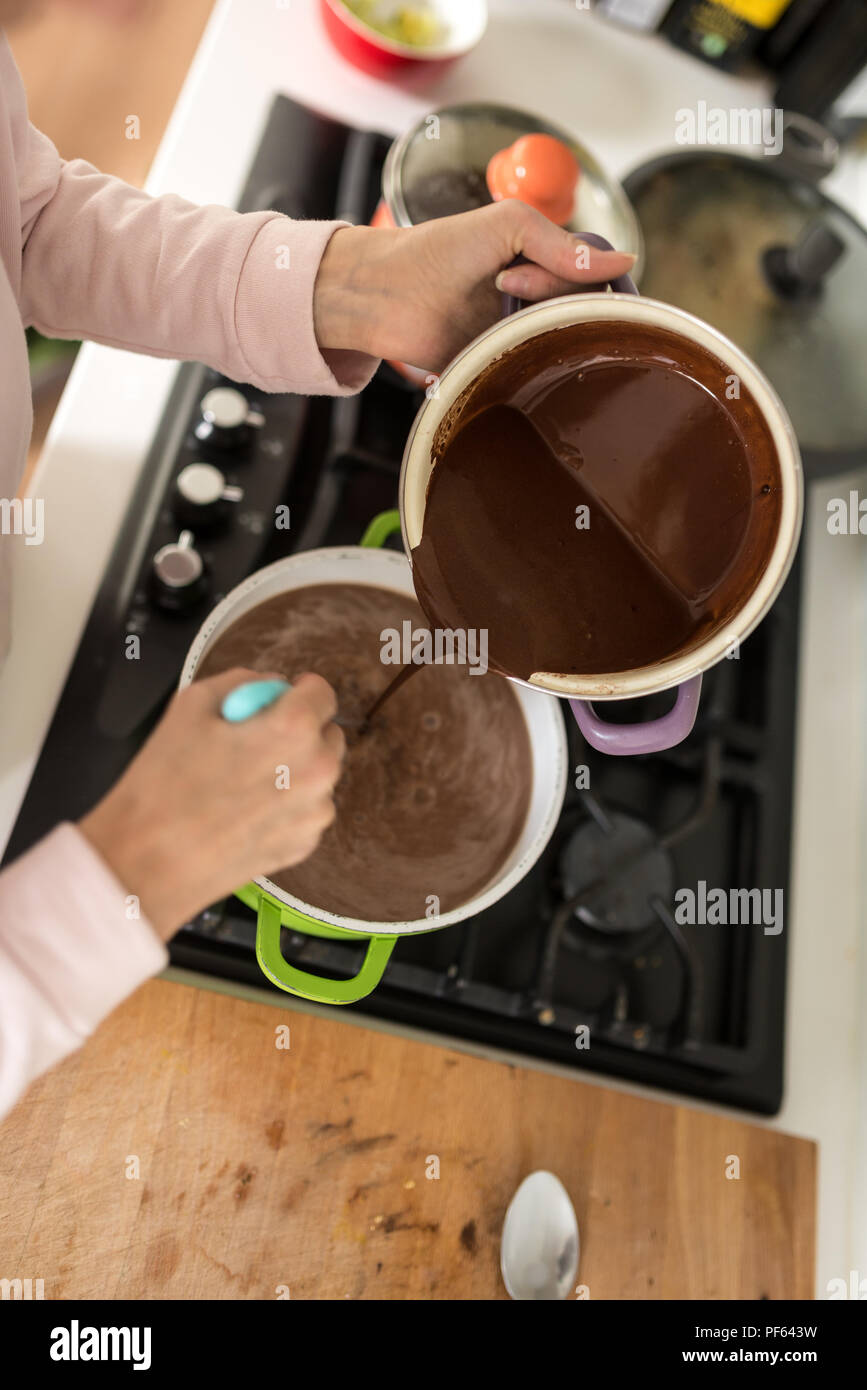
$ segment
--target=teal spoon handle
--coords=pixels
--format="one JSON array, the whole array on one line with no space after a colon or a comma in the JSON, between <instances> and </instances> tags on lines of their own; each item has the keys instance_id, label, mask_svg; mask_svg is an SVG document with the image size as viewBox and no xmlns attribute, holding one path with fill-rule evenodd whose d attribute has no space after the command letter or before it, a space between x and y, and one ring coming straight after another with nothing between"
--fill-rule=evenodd
<instances>
[{"instance_id":1,"label":"teal spoon handle","mask_svg":"<svg viewBox=\"0 0 867 1390\"><path fill-rule=\"evenodd\" d=\"M273 704L291 688L290 683L282 679L265 680L249 682L238 687L226 696L221 707L222 717L232 723L243 722Z\"/></svg>"}]
</instances>

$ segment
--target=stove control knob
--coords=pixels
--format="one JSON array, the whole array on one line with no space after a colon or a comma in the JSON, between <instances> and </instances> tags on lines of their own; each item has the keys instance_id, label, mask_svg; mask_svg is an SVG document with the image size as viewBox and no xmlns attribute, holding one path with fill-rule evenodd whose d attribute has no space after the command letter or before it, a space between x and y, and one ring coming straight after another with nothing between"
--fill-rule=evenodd
<instances>
[{"instance_id":1,"label":"stove control knob","mask_svg":"<svg viewBox=\"0 0 867 1390\"><path fill-rule=\"evenodd\" d=\"M216 526L225 519L230 510L230 504L240 502L244 496L242 488L227 484L223 473L212 464L198 462L186 466L176 479L173 507L175 514L182 525L197 528Z\"/></svg>"},{"instance_id":2,"label":"stove control knob","mask_svg":"<svg viewBox=\"0 0 867 1390\"><path fill-rule=\"evenodd\" d=\"M154 556L152 563L152 583L154 596L159 606L172 611L182 611L193 607L205 594L207 587L204 562L201 555L195 548L193 533L185 529L177 540L161 547Z\"/></svg>"},{"instance_id":3,"label":"stove control knob","mask_svg":"<svg viewBox=\"0 0 867 1390\"><path fill-rule=\"evenodd\" d=\"M201 419L195 430L195 436L201 442L223 448L236 448L248 441L252 430L261 427L265 422L264 416L251 408L243 393L231 387L217 387L207 392L200 402Z\"/></svg>"}]
</instances>

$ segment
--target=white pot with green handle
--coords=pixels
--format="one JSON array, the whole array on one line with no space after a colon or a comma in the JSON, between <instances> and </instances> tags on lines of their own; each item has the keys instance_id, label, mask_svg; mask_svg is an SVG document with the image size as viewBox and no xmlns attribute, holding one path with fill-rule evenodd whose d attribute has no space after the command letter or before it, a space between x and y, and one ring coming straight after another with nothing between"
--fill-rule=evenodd
<instances>
[{"instance_id":1,"label":"white pot with green handle","mask_svg":"<svg viewBox=\"0 0 867 1390\"><path fill-rule=\"evenodd\" d=\"M378 985L396 942L402 937L447 927L484 911L513 889L540 858L559 819L566 787L569 748L558 700L530 687L514 687L524 715L532 750L532 784L527 819L513 850L494 878L465 904L437 917L405 922L374 922L340 916L293 897L264 876L238 889L236 895L258 913L256 947L259 966L272 983L286 991L320 1003L351 1004L367 995ZM415 597L410 567L403 553L378 548L392 531L400 530L399 514L393 511L375 519L359 546L322 549L298 553L254 573L224 598L205 620L190 648L179 683L181 688L190 684L205 654L238 618L269 599L292 590L320 584L363 584ZM280 943L281 927L315 936L368 942L359 973L347 980L324 977L301 970L284 959Z\"/></svg>"}]
</instances>

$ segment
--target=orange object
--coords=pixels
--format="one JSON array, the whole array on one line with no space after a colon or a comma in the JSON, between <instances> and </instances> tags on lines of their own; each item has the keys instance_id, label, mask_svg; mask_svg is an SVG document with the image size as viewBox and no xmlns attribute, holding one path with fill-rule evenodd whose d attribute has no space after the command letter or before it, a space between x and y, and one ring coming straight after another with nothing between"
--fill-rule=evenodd
<instances>
[{"instance_id":1,"label":"orange object","mask_svg":"<svg viewBox=\"0 0 867 1390\"><path fill-rule=\"evenodd\" d=\"M375 210L370 223L371 227L378 228L395 228L395 223L387 203L384 198L381 198Z\"/></svg>"},{"instance_id":2,"label":"orange object","mask_svg":"<svg viewBox=\"0 0 867 1390\"><path fill-rule=\"evenodd\" d=\"M510 198L517 198L536 208L551 220L563 225L572 217L576 187L580 172L578 161L566 145L555 137L545 134L530 134L519 138L513 145L495 154L489 162L486 173L487 184L494 201Z\"/></svg>"}]
</instances>

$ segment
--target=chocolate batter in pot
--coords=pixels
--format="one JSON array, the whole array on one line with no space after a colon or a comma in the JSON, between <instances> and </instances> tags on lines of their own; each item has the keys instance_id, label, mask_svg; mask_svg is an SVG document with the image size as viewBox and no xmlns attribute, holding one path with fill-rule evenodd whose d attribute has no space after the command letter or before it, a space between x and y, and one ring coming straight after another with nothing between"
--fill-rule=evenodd
<instances>
[{"instance_id":1,"label":"chocolate batter in pot","mask_svg":"<svg viewBox=\"0 0 867 1390\"><path fill-rule=\"evenodd\" d=\"M575 325L531 338L496 361L464 392L437 433L421 541L412 553L415 588L430 621L442 627L488 628L489 662L502 672L528 679L535 673L596 674L634 670L687 650L727 623L757 583L772 550L781 512L781 477L772 435L752 395L721 360L682 337L662 330L612 321Z\"/></svg>"},{"instance_id":2,"label":"chocolate batter in pot","mask_svg":"<svg viewBox=\"0 0 867 1390\"><path fill-rule=\"evenodd\" d=\"M532 751L520 704L510 685L495 674L471 674L468 666L432 665L421 668L376 712L365 734L347 727L347 756L336 794L337 817L313 855L302 864L270 874L273 883L312 907L365 921L398 922L424 919L435 896L442 914L464 904L493 880L515 846L525 823L532 782ZM342 719L360 721L400 668L380 661L382 631L410 620L414 629L427 627L415 600L374 586L325 584L292 591L266 601L236 621L208 650L196 674L196 680L236 666L283 674L290 681L305 671L318 672L335 688ZM281 760L280 748L274 748L275 767Z\"/></svg>"}]
</instances>

